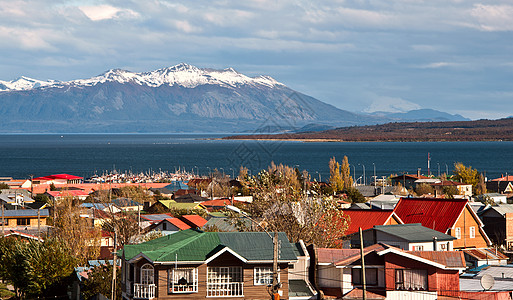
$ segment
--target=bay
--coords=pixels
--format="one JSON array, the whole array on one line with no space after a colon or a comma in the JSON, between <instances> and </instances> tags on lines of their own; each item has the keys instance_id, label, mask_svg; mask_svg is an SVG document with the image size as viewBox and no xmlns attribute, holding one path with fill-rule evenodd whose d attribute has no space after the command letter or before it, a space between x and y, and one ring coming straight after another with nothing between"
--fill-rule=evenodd
<instances>
[{"instance_id":1,"label":"bay","mask_svg":"<svg viewBox=\"0 0 513 300\"><path fill-rule=\"evenodd\" d=\"M260 141L217 140L222 134L23 134L2 134L0 138L0 176L8 176L16 178L27 178L31 175L38 176L61 173L67 173L85 177L111 170L141 172L182 169L204 175L215 169L230 175L237 174L241 165L248 167L253 174L268 166L272 161L298 167L301 170L306 170L315 178L325 180L329 177L328 162L334 155L340 162L344 155L348 156L352 172L358 177L363 176L364 168L366 181L370 183L370 178L375 172L378 177L405 173L416 173L419 167L423 174L427 174L427 158L429 153L431 160L431 174L437 175L446 171L451 173L455 162L461 162L484 172L488 178L494 178L513 171L513 142L338 142Z\"/></svg>"}]
</instances>

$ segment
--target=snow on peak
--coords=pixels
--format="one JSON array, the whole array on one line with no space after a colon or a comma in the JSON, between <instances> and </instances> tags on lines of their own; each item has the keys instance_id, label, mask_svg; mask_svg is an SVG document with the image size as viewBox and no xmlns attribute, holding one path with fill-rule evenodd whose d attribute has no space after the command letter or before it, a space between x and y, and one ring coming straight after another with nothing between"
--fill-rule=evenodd
<instances>
[{"instance_id":1,"label":"snow on peak","mask_svg":"<svg viewBox=\"0 0 513 300\"><path fill-rule=\"evenodd\" d=\"M28 90L47 86L55 84L58 81L52 80L44 81L31 78L24 76L23 76L11 81L0 81L0 91L23 90Z\"/></svg>"},{"instance_id":2,"label":"snow on peak","mask_svg":"<svg viewBox=\"0 0 513 300\"><path fill-rule=\"evenodd\" d=\"M164 85L192 88L202 85L218 85L226 87L235 87L241 85L263 85L269 87L273 87L277 85L283 85L272 78L268 76L249 77L236 71L232 68L227 68L223 70L200 68L184 63L181 63L174 66L169 67L147 72L136 73L120 69L111 69L97 76L87 79L80 79L67 82L47 81L45 82L23 77L19 79L20 83L6 82L0 81L0 91L5 90L19 90L51 85L56 84L60 86L66 85L83 86L92 86L100 83L111 82L115 82L123 84L128 83L157 87Z\"/></svg>"}]
</instances>

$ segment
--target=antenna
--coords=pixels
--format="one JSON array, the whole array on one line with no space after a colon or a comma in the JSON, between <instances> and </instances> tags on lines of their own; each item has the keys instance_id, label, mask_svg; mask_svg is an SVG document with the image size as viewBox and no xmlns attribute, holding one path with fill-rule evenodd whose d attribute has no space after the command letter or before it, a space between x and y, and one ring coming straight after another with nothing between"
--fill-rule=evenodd
<instances>
[{"instance_id":1,"label":"antenna","mask_svg":"<svg viewBox=\"0 0 513 300\"><path fill-rule=\"evenodd\" d=\"M480 279L480 283L483 289L486 290L490 290L493 286L495 282L493 277L491 275L487 274L486 274Z\"/></svg>"}]
</instances>

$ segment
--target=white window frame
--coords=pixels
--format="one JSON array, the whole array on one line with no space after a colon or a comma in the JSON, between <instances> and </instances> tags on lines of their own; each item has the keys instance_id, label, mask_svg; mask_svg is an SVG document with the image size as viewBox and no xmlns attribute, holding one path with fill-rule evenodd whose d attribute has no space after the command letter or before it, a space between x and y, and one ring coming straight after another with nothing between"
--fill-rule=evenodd
<instances>
[{"instance_id":1,"label":"white window frame","mask_svg":"<svg viewBox=\"0 0 513 300\"><path fill-rule=\"evenodd\" d=\"M462 238L461 237L461 229L460 227L456 227L455 230L455 237L458 239Z\"/></svg>"},{"instance_id":2,"label":"white window frame","mask_svg":"<svg viewBox=\"0 0 513 300\"><path fill-rule=\"evenodd\" d=\"M143 265L140 270L140 283L146 285L154 284L155 283L154 278L154 268L151 264L147 263Z\"/></svg>"},{"instance_id":3,"label":"white window frame","mask_svg":"<svg viewBox=\"0 0 513 300\"><path fill-rule=\"evenodd\" d=\"M273 268L271 267L254 267L254 277L253 284L256 285L266 285L268 286L272 284L273 276ZM278 283L280 280L280 269L278 269Z\"/></svg>"},{"instance_id":4,"label":"white window frame","mask_svg":"<svg viewBox=\"0 0 513 300\"><path fill-rule=\"evenodd\" d=\"M423 251L423 245L415 245L411 248L413 248L413 251Z\"/></svg>"},{"instance_id":5,"label":"white window frame","mask_svg":"<svg viewBox=\"0 0 513 300\"><path fill-rule=\"evenodd\" d=\"M475 227L469 227L469 237L471 238L475 238Z\"/></svg>"},{"instance_id":6,"label":"white window frame","mask_svg":"<svg viewBox=\"0 0 513 300\"><path fill-rule=\"evenodd\" d=\"M207 267L207 297L244 297L243 287L244 281L243 275L244 277L243 268L240 266L234 266L232 267Z\"/></svg>"},{"instance_id":7,"label":"white window frame","mask_svg":"<svg viewBox=\"0 0 513 300\"><path fill-rule=\"evenodd\" d=\"M170 293L198 293L198 268L173 268L169 274L169 280L168 278L169 285L169 289ZM179 279L175 278L175 275L179 276L183 274L184 271L190 273L186 275L190 281L192 276L192 285L189 281L186 285L178 285L177 283Z\"/></svg>"}]
</instances>

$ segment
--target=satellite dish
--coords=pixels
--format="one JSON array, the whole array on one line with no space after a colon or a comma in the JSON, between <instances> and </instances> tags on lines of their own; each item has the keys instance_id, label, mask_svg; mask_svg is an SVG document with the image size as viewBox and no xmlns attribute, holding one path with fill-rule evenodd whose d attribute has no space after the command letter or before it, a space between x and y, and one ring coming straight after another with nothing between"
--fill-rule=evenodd
<instances>
[{"instance_id":1,"label":"satellite dish","mask_svg":"<svg viewBox=\"0 0 513 300\"><path fill-rule=\"evenodd\" d=\"M493 286L495 282L493 277L491 275L487 274L484 274L480 280L480 283L483 289L486 290L490 290Z\"/></svg>"}]
</instances>

